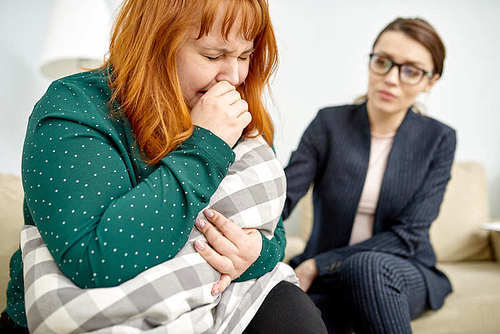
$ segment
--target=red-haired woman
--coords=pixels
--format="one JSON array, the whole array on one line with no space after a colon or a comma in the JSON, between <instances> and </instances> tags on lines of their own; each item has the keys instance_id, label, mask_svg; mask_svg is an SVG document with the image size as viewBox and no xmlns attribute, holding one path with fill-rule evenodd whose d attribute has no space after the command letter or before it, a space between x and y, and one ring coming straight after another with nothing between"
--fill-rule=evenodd
<instances>
[{"instance_id":1,"label":"red-haired woman","mask_svg":"<svg viewBox=\"0 0 500 334\"><path fill-rule=\"evenodd\" d=\"M255 133L262 134L269 145L273 144L273 126L260 98L277 63L276 43L266 0L204 1L130 0L123 4L114 29L108 59L102 68L70 76L54 82L35 107L30 119L24 146L22 175L25 192L25 224L37 226L44 241L62 272L80 287L89 288L114 286L131 279L146 269L173 258L187 240L199 209L203 208L222 180L234 158L232 148L240 137ZM225 268L213 291L222 292L234 278L242 281L261 276L272 269L283 258L285 243L283 225L279 222L273 238L269 240L254 229L244 230L213 210L204 221L197 221L197 227L207 236L208 244L196 244L197 251L215 268ZM248 332L316 333L325 330L318 311L306 295L296 285L281 282L269 293L248 328ZM17 250L11 261L7 308L2 315L1 327L27 333L21 252ZM232 225L233 235L221 234L215 226ZM128 254L135 254L134 265L125 265ZM163 222L168 222L168 229L158 228ZM220 247L230 241L232 248Z\"/></svg>"},{"instance_id":2,"label":"red-haired woman","mask_svg":"<svg viewBox=\"0 0 500 334\"><path fill-rule=\"evenodd\" d=\"M330 333L411 333L410 320L416 318L426 310L440 308L452 288L446 276L435 267L436 259L429 238L429 227L437 216L449 178L455 150L456 136L452 128L417 111L414 105L419 93L430 90L442 74L445 55L444 45L433 27L423 20L398 18L383 29L374 42L369 62L369 79L367 95L363 103L322 109L306 130L285 171L287 176L287 197L283 217L287 218L297 202L314 182L314 224L311 236L303 253L291 260L304 291L308 292L319 308Z\"/></svg>"}]
</instances>

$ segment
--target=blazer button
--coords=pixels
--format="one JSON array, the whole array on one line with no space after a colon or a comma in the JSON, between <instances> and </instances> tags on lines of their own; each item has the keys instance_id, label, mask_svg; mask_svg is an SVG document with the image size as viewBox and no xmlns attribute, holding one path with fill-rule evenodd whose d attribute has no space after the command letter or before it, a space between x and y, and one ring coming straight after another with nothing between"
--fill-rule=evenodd
<instances>
[{"instance_id":1,"label":"blazer button","mask_svg":"<svg viewBox=\"0 0 500 334\"><path fill-rule=\"evenodd\" d=\"M340 267L341 263L339 262L335 262L337 263L333 263L328 266L328 271L332 272L337 270Z\"/></svg>"}]
</instances>

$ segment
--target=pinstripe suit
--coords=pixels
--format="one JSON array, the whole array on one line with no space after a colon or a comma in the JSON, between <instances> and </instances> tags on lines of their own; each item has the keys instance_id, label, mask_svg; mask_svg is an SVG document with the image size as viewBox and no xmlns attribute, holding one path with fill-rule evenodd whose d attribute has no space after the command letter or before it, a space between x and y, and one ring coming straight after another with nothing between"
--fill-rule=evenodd
<instances>
[{"instance_id":1,"label":"pinstripe suit","mask_svg":"<svg viewBox=\"0 0 500 334\"><path fill-rule=\"evenodd\" d=\"M382 281L381 286L389 285L392 290L400 290L398 298L406 298L412 317L418 316L423 310L417 311L411 308L420 308L414 300L424 296L424 307L436 309L442 306L445 298L451 291L450 282L444 274L435 268L436 258L429 240L429 227L438 214L446 186L449 180L456 144L455 131L437 120L408 111L395 136L384 175L374 219L373 235L370 239L348 247L354 219L367 172L370 149L370 128L366 104L325 108L321 110L305 131L297 149L292 154L285 171L287 178L287 198L283 214L285 220L313 182L314 224L310 238L303 253L290 261L293 267L307 259L314 258L319 269L319 276L312 285L312 291L324 291L324 298L329 290L342 286L342 290L355 288L338 283L352 281L355 286L366 278L352 274L353 269L360 274L385 278L395 275L398 283ZM387 305L369 305L368 292L358 291L356 295L345 296L348 304L350 299L361 299L356 302L368 309L367 313L374 312L392 314L391 308L402 307L388 297ZM409 317L407 326L391 328L386 324L370 324L381 329L372 328L372 332L398 332L409 330ZM374 296L376 303L385 303L384 296ZM396 323L400 320L388 318L379 321ZM363 321L354 314L353 322ZM412 298L414 291L423 291ZM367 287L375 288L373 280ZM356 269L358 261L364 267ZM362 312L354 307L353 312ZM359 326L357 331L364 332Z\"/></svg>"}]
</instances>

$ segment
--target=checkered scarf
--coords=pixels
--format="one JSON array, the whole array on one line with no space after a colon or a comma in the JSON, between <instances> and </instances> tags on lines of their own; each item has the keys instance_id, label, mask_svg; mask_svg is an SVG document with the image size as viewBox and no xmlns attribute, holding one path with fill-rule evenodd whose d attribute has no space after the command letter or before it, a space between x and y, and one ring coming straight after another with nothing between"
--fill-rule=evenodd
<instances>
[{"instance_id":1,"label":"checkered scarf","mask_svg":"<svg viewBox=\"0 0 500 334\"><path fill-rule=\"evenodd\" d=\"M119 286L107 288L81 289L71 282L58 268L42 239L36 227L26 225L21 233L21 242L24 270L25 303L30 333L184 333L241 333L251 320L271 289L283 279L298 284L292 268L280 262L273 270L259 278L243 282L233 282L221 295L211 296L211 288L220 276L193 248L193 240L205 238L197 229L193 228L187 243L175 257L144 272ZM242 227L258 228L267 238L271 238L282 211L285 199L286 183L282 167L267 143L260 137L242 140L234 149L236 157L227 174L212 197L208 206L220 212Z\"/></svg>"}]
</instances>

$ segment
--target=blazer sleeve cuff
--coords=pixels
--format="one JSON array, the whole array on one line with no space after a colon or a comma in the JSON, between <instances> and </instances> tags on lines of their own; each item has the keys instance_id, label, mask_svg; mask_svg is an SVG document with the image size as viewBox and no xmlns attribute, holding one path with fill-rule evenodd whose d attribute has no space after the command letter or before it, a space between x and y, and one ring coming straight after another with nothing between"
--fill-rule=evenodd
<instances>
[{"instance_id":1,"label":"blazer sleeve cuff","mask_svg":"<svg viewBox=\"0 0 500 334\"><path fill-rule=\"evenodd\" d=\"M339 269L344 262L345 256L337 253L336 254L335 249L327 252L319 254L314 257L317 267L318 271L318 275L321 276L333 273Z\"/></svg>"}]
</instances>

